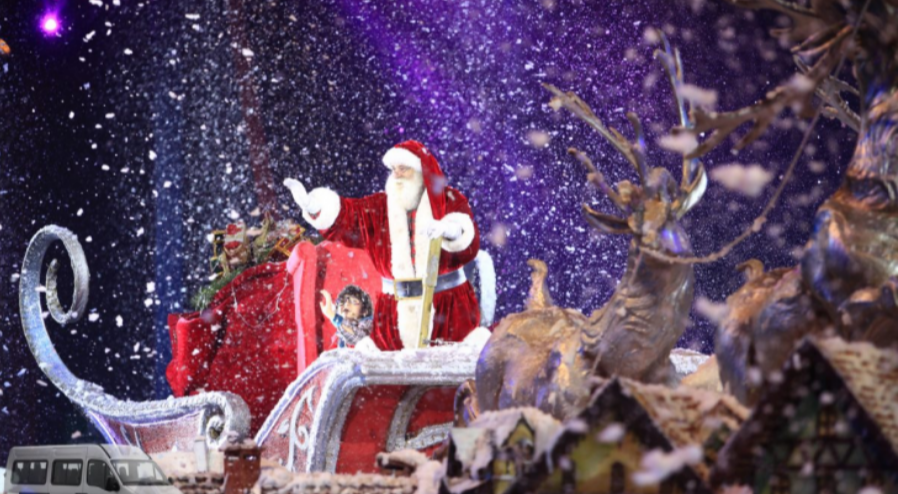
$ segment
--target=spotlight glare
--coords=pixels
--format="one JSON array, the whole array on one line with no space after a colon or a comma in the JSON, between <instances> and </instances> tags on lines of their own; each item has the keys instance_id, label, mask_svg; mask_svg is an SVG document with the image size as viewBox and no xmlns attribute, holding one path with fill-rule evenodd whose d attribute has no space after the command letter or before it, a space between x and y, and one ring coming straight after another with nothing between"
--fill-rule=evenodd
<instances>
[{"instance_id":1,"label":"spotlight glare","mask_svg":"<svg viewBox=\"0 0 898 494\"><path fill-rule=\"evenodd\" d=\"M46 14L41 21L40 26L44 33L49 35L56 34L60 28L60 24L58 18L53 14Z\"/></svg>"}]
</instances>

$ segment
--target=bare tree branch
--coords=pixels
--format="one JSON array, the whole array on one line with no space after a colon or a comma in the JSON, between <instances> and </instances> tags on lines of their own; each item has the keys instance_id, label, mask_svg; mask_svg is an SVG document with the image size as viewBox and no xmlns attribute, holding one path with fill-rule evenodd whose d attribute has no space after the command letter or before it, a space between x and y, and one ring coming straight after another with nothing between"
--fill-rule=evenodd
<instances>
[{"instance_id":1,"label":"bare tree branch","mask_svg":"<svg viewBox=\"0 0 898 494\"><path fill-rule=\"evenodd\" d=\"M695 124L693 129L678 128L675 132L691 132L695 134L712 133L687 158L696 158L702 156L718 145L744 123L752 122L752 128L733 146L736 151L741 150L761 136L782 110L788 107L797 107L805 114L812 110L810 98L844 57L849 49L852 27L843 24L838 29L828 28L824 30L827 36L816 36L801 45L804 49L799 51L796 56L804 60L817 59L804 75L795 77L788 82L767 93L765 98L752 106L729 112L707 112L701 109L693 109L692 116Z\"/></svg>"},{"instance_id":2,"label":"bare tree branch","mask_svg":"<svg viewBox=\"0 0 898 494\"><path fill-rule=\"evenodd\" d=\"M841 92L848 92L855 95L859 95L857 89L845 82L834 77L830 76L822 81L819 86L815 89L815 93L824 103L821 113L828 118L837 119L850 128L857 132L860 130L861 118L848 104L841 96ZM806 73L809 69L800 59L796 57L795 62L801 71Z\"/></svg>"},{"instance_id":3,"label":"bare tree branch","mask_svg":"<svg viewBox=\"0 0 898 494\"><path fill-rule=\"evenodd\" d=\"M808 7L784 0L726 0L737 7L758 10L762 9L776 11L786 15L791 19L792 23L790 27L771 30L771 35L777 38L784 38L794 43L799 43L825 27L844 20L844 16L840 15L837 0L811 0L811 6Z\"/></svg>"},{"instance_id":4,"label":"bare tree branch","mask_svg":"<svg viewBox=\"0 0 898 494\"><path fill-rule=\"evenodd\" d=\"M674 257L660 251L644 248L642 252L662 260L677 263L707 263L716 261L722 258L732 251L736 246L752 234L760 231L766 221L768 215L776 205L793 173L800 157L803 153L818 119L821 115L821 111L815 111L810 123L804 134L782 179L759 216L738 236L713 253L700 257ZM843 40L855 37L865 16L871 0L865 0L860 10L857 20L849 28L850 33L843 37L837 49L831 49L824 54L823 59L807 72L811 73L823 66L823 60L831 58L826 65L835 60L833 71L831 66L815 87L815 90L824 79L830 81L830 72L839 73L850 52ZM782 4L780 0L729 0L734 3L773 3ZM815 6L826 2L829 0L813 0ZM751 110L752 107L737 111ZM887 0L893 2L897 0Z\"/></svg>"}]
</instances>

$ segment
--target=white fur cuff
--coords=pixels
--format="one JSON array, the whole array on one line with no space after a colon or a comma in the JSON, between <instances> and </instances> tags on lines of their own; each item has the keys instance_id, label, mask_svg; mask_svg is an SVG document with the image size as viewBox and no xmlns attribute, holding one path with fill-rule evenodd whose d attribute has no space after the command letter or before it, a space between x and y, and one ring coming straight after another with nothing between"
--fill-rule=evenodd
<instances>
[{"instance_id":1,"label":"white fur cuff","mask_svg":"<svg viewBox=\"0 0 898 494\"><path fill-rule=\"evenodd\" d=\"M422 166L420 158L412 152L404 148L398 147L390 148L383 158L383 162L386 167L391 169L398 165L404 165L412 168L418 171L422 171Z\"/></svg>"},{"instance_id":2,"label":"white fur cuff","mask_svg":"<svg viewBox=\"0 0 898 494\"><path fill-rule=\"evenodd\" d=\"M441 220L453 223L461 227L462 233L459 237L453 240L443 239L442 244L442 249L453 253L462 251L470 246L475 236L475 229L472 218L468 214L454 212L448 214Z\"/></svg>"},{"instance_id":3,"label":"white fur cuff","mask_svg":"<svg viewBox=\"0 0 898 494\"><path fill-rule=\"evenodd\" d=\"M325 188L316 188L309 193L309 202L317 204L321 208L316 218L311 217L308 212L303 211L303 216L306 221L318 230L323 230L331 227L336 220L340 212L340 197L332 190Z\"/></svg>"}]
</instances>

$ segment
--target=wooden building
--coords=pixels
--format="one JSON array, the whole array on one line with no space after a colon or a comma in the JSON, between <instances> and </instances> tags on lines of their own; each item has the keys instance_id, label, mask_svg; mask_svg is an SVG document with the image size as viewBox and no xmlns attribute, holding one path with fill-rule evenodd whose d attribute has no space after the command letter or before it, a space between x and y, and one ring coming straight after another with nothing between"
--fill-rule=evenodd
<instances>
[{"instance_id":1,"label":"wooden building","mask_svg":"<svg viewBox=\"0 0 898 494\"><path fill-rule=\"evenodd\" d=\"M613 378L596 391L589 405L578 418L568 422L551 447L533 461L531 470L520 476L507 492L520 494L527 493L710 493L707 480L717 452L732 432L738 429L749 412L731 397L712 392L684 388L672 389L661 386L641 384L627 379Z\"/></svg>"},{"instance_id":2,"label":"wooden building","mask_svg":"<svg viewBox=\"0 0 898 494\"><path fill-rule=\"evenodd\" d=\"M521 475L530 470L533 458L545 449L545 445L554 438L561 425L558 421L534 408L519 408L486 413L474 420L469 428L453 428L450 434L444 492L475 494L502 494Z\"/></svg>"},{"instance_id":3,"label":"wooden building","mask_svg":"<svg viewBox=\"0 0 898 494\"><path fill-rule=\"evenodd\" d=\"M715 487L742 485L759 494L804 493L856 493L867 486L883 494L898 493L898 353L877 348L867 343L847 343L837 338L804 341L788 361L781 374L764 388L757 406L748 419L720 452L711 479Z\"/></svg>"}]
</instances>

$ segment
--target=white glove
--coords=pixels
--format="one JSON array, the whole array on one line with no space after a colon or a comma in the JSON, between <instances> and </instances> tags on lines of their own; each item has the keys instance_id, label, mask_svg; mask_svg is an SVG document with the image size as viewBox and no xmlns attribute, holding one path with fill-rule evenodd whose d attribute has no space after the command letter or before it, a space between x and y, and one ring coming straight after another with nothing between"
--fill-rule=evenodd
<instances>
[{"instance_id":1,"label":"white glove","mask_svg":"<svg viewBox=\"0 0 898 494\"><path fill-rule=\"evenodd\" d=\"M291 178L287 178L283 182L285 186L289 188L292 194L294 200L298 206L306 212L313 215L317 214L321 209L317 202L312 200L306 190L302 183L297 180Z\"/></svg>"},{"instance_id":2,"label":"white glove","mask_svg":"<svg viewBox=\"0 0 898 494\"><path fill-rule=\"evenodd\" d=\"M442 237L443 238L450 241L458 239L462 234L462 227L454 222L442 220L434 221L428 228L427 231L428 238L434 239Z\"/></svg>"}]
</instances>

